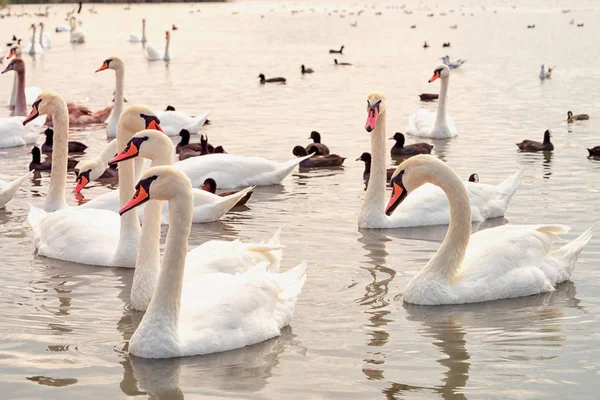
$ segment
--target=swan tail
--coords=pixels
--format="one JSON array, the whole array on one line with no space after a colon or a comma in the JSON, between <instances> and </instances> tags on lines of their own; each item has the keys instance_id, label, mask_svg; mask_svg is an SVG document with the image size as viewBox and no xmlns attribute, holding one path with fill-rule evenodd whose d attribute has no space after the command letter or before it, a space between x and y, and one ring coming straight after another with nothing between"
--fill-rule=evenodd
<instances>
[{"instance_id":1,"label":"swan tail","mask_svg":"<svg viewBox=\"0 0 600 400\"><path fill-rule=\"evenodd\" d=\"M113 105L109 105L109 106L100 110L96 111L92 113L93 117L99 121L97 122L104 122L107 120L111 113L113 108Z\"/></svg>"},{"instance_id":2,"label":"swan tail","mask_svg":"<svg viewBox=\"0 0 600 400\"><path fill-rule=\"evenodd\" d=\"M593 230L595 223L574 240L568 243L552 253L552 255L558 258L563 259L567 261L571 261L570 266L569 275L572 270L579 255L583 248L591 239L593 235Z\"/></svg>"},{"instance_id":3,"label":"swan tail","mask_svg":"<svg viewBox=\"0 0 600 400\"><path fill-rule=\"evenodd\" d=\"M293 169L303 161L313 156L314 153L309 154L309 155L297 158L281 163L279 168L274 172L278 181L274 183L280 183L286 176L290 174Z\"/></svg>"},{"instance_id":4,"label":"swan tail","mask_svg":"<svg viewBox=\"0 0 600 400\"><path fill-rule=\"evenodd\" d=\"M201 123L199 125L201 128L205 123L207 120L210 113L210 111L206 111L208 112L203 112L195 116L194 115L194 119Z\"/></svg>"},{"instance_id":5,"label":"swan tail","mask_svg":"<svg viewBox=\"0 0 600 400\"><path fill-rule=\"evenodd\" d=\"M511 200L519 185L520 185L523 169L521 168L513 174L507 177L504 181L497 185L498 191L503 194L505 198L507 203Z\"/></svg>"},{"instance_id":6,"label":"swan tail","mask_svg":"<svg viewBox=\"0 0 600 400\"><path fill-rule=\"evenodd\" d=\"M274 236L267 244L263 243L252 243L248 244L247 250L252 253L258 258L267 262L268 262L269 266L268 270L272 272L278 272L282 258L282 254L283 246L279 242L279 230Z\"/></svg>"},{"instance_id":7,"label":"swan tail","mask_svg":"<svg viewBox=\"0 0 600 400\"><path fill-rule=\"evenodd\" d=\"M282 289L279 293L278 298L281 300L292 300L300 294L305 283L306 279L307 262L303 260L303 262L290 270L284 273L277 274L274 278Z\"/></svg>"},{"instance_id":8,"label":"swan tail","mask_svg":"<svg viewBox=\"0 0 600 400\"><path fill-rule=\"evenodd\" d=\"M0 193L0 208L4 207L14 196L24 181L28 178L33 175L33 170L26 174L8 183L4 189Z\"/></svg>"},{"instance_id":9,"label":"swan tail","mask_svg":"<svg viewBox=\"0 0 600 400\"><path fill-rule=\"evenodd\" d=\"M271 238L268 242L269 245L280 245L280 236L282 229L281 227L280 227Z\"/></svg>"}]
</instances>

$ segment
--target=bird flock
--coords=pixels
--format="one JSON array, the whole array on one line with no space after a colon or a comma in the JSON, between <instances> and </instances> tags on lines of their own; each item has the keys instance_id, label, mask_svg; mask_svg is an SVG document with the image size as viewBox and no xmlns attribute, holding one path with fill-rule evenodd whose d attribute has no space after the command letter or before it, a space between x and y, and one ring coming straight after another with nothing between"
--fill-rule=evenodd
<instances>
[{"instance_id":1,"label":"bird flock","mask_svg":"<svg viewBox=\"0 0 600 400\"><path fill-rule=\"evenodd\" d=\"M135 268L130 300L132 308L146 313L129 342L128 352L143 358L166 358L207 354L243 347L278 336L282 328L290 324L307 278L307 261L284 272L279 270L284 254L277 231L260 243L212 240L190 250L187 245L192 225L216 221L231 210L252 201L251 194L260 187L278 184L296 168L339 168L346 158L331 152L320 132L311 131L306 145L294 145L291 159L283 161L227 153L222 145L213 145L202 131L208 122L209 110L191 116L168 105L164 111L155 111L141 104L125 105L125 62L117 55L98 60L97 73L115 72L114 103L95 112L56 93L26 86L26 55L40 54L51 48L52 40L41 23L31 25L31 42L24 47L15 35L8 43L8 63L1 73L14 72L13 90L8 94L12 117L0 118L0 148L31 146L31 162L22 175L8 182L0 181L0 207L5 207L35 170L50 173L49 191L41 207L30 205L28 220L35 249L40 256L94 266ZM364 130L370 134L371 149L356 159L364 162L366 189L362 206L358 210L358 228L383 229L448 224L446 236L435 255L409 282L403 294L404 302L425 305L462 304L518 297L550 291L571 276L579 254L592 237L593 226L559 248L553 245L570 227L553 223L534 225L509 224L472 233L472 224L503 216L519 186L522 170L514 171L498 184L481 183L477 172L462 180L450 166L430 154L437 143L458 137L460 121L455 122L447 112L450 71L464 67L466 60L443 56L441 65L433 66L429 83L440 82L439 93L420 93L421 101L437 101L436 112L421 108L409 116L405 132L386 133L387 99L381 91L367 94ZM68 139L72 126L105 126L108 143L100 153L79 161L68 155L86 152L86 144ZM76 169L75 194L81 194L92 181L118 181L119 188L96 197L80 206L67 206L67 173ZM147 20L142 18L142 32L130 34L128 41L143 44L147 60L172 62L171 32L180 29L174 25L165 32L165 48L154 47L146 38ZM75 17L82 5L67 15L68 25L57 26L54 32L69 32L72 44L84 45L88 38ZM550 129L545 131L542 142L527 139L517 144L519 151L553 152ZM329 49L335 66L353 66L350 62L340 61L346 47ZM287 79L259 74L259 84L285 84ZM568 110L566 123L576 124L591 118ZM162 261L160 228L164 224L169 224ZM541 66L540 80L550 79L553 68ZM300 74L319 74L317 70L301 64ZM393 169L386 166L388 154L401 163ZM406 144L407 136L432 141ZM587 150L590 156L600 156L599 146ZM36 146L40 132L46 136L42 146ZM395 142L388 152L386 140Z\"/></svg>"}]
</instances>

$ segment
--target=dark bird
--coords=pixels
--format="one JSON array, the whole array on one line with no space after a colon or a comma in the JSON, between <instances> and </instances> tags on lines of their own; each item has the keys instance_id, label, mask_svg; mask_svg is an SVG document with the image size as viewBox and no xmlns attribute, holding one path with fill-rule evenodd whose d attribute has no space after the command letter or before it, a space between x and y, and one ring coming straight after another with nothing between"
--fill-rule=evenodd
<instances>
[{"instance_id":1,"label":"dark bird","mask_svg":"<svg viewBox=\"0 0 600 400\"><path fill-rule=\"evenodd\" d=\"M423 47L423 48L427 48L430 47L426 41L425 40Z\"/></svg>"},{"instance_id":2,"label":"dark bird","mask_svg":"<svg viewBox=\"0 0 600 400\"><path fill-rule=\"evenodd\" d=\"M585 120L590 120L589 115L585 114L579 114L575 115L570 111L568 111L567 116L568 116L567 121L568 123L572 123L576 121Z\"/></svg>"},{"instance_id":3,"label":"dark bird","mask_svg":"<svg viewBox=\"0 0 600 400\"><path fill-rule=\"evenodd\" d=\"M419 154L430 154L433 147L432 145L425 143L418 143L409 145L405 145L405 138L403 134L397 131L394 136L389 138L389 140L395 140L396 142L391 150L391 155L402 156L411 156Z\"/></svg>"},{"instance_id":4,"label":"dark bird","mask_svg":"<svg viewBox=\"0 0 600 400\"><path fill-rule=\"evenodd\" d=\"M43 171L47 171L51 170L52 162L51 158L46 160L42 162L41 159L41 152L39 147L34 146L31 151L32 156L32 160L29 165L29 170ZM74 169L78 161L74 159L69 157L68 160L68 169L70 170Z\"/></svg>"},{"instance_id":5,"label":"dark bird","mask_svg":"<svg viewBox=\"0 0 600 400\"><path fill-rule=\"evenodd\" d=\"M538 142L539 141L525 140L516 144L521 151L529 151L533 152L538 151L553 151L554 147L550 140L551 135L549 130L546 130L544 134L544 139L542 143Z\"/></svg>"},{"instance_id":6,"label":"dark bird","mask_svg":"<svg viewBox=\"0 0 600 400\"><path fill-rule=\"evenodd\" d=\"M316 131L312 131L309 138L314 142L306 146L307 155L314 152L317 155L329 155L330 151L328 147L321 143L321 137L320 133Z\"/></svg>"},{"instance_id":7,"label":"dark bird","mask_svg":"<svg viewBox=\"0 0 600 400\"><path fill-rule=\"evenodd\" d=\"M473 173L475 174L471 174L468 179L469 182L478 183L479 181L479 177L477 173Z\"/></svg>"},{"instance_id":8,"label":"dark bird","mask_svg":"<svg viewBox=\"0 0 600 400\"><path fill-rule=\"evenodd\" d=\"M355 160L358 161L363 161L365 164L365 168L363 174L363 180L365 181L369 181L371 169L371 162L372 158L370 153L366 152L363 152L360 157ZM388 182L391 178L396 168L388 168L386 171L387 180Z\"/></svg>"},{"instance_id":9,"label":"dark bird","mask_svg":"<svg viewBox=\"0 0 600 400\"><path fill-rule=\"evenodd\" d=\"M595 147L587 149L589 153L589 156L600 156L600 146L595 146Z\"/></svg>"},{"instance_id":10,"label":"dark bird","mask_svg":"<svg viewBox=\"0 0 600 400\"><path fill-rule=\"evenodd\" d=\"M207 191L211 193L216 194L217 184L215 180L211 178L207 178L204 182L200 187L200 189ZM250 191L243 197L237 202L235 206L245 205L252 195L253 191ZM224 197L237 193L239 191L233 191L231 192L224 192L217 195Z\"/></svg>"},{"instance_id":11,"label":"dark bird","mask_svg":"<svg viewBox=\"0 0 600 400\"><path fill-rule=\"evenodd\" d=\"M425 93L419 94L421 102L422 101L431 101L436 100L439 98L439 94Z\"/></svg>"},{"instance_id":12,"label":"dark bird","mask_svg":"<svg viewBox=\"0 0 600 400\"><path fill-rule=\"evenodd\" d=\"M347 66L351 66L353 64L346 62L338 62L338 60L336 59L334 59L335 65Z\"/></svg>"},{"instance_id":13,"label":"dark bird","mask_svg":"<svg viewBox=\"0 0 600 400\"><path fill-rule=\"evenodd\" d=\"M343 44L340 49L341 50L336 50L330 49L329 52L331 54L343 54L343 50L345 46Z\"/></svg>"},{"instance_id":14,"label":"dark bird","mask_svg":"<svg viewBox=\"0 0 600 400\"><path fill-rule=\"evenodd\" d=\"M179 134L181 141L177 144L176 149L176 153L178 154L184 149L191 150L197 152L204 152L204 154L208 154L214 152L214 147L206 142L207 143L202 142L203 137L205 139L204 135L201 135L201 143L190 143L190 133L187 129L182 129Z\"/></svg>"},{"instance_id":15,"label":"dark bird","mask_svg":"<svg viewBox=\"0 0 600 400\"><path fill-rule=\"evenodd\" d=\"M300 162L299 166L302 168L310 168L331 167L340 166L344 163L345 158L335 154L329 155L316 155L310 158L304 160ZM301 157L306 156L309 154L306 149L301 146L295 146L293 149L293 154L297 157Z\"/></svg>"},{"instance_id":16,"label":"dark bird","mask_svg":"<svg viewBox=\"0 0 600 400\"><path fill-rule=\"evenodd\" d=\"M177 26L173 24L172 26L172 30L174 31L178 30L178 27Z\"/></svg>"},{"instance_id":17,"label":"dark bird","mask_svg":"<svg viewBox=\"0 0 600 400\"><path fill-rule=\"evenodd\" d=\"M45 134L46 138L44 143L41 148L43 153L52 153L53 149L53 138L54 132L52 128L48 128L41 134ZM68 141L68 153L83 153L88 146L81 142L75 141Z\"/></svg>"},{"instance_id":18,"label":"dark bird","mask_svg":"<svg viewBox=\"0 0 600 400\"><path fill-rule=\"evenodd\" d=\"M312 68L305 68L305 65L301 65L301 73L303 74L312 73L314 72Z\"/></svg>"},{"instance_id":19,"label":"dark bird","mask_svg":"<svg viewBox=\"0 0 600 400\"><path fill-rule=\"evenodd\" d=\"M166 111L176 111L176 110L173 106L169 105L168 104L165 110Z\"/></svg>"},{"instance_id":20,"label":"dark bird","mask_svg":"<svg viewBox=\"0 0 600 400\"><path fill-rule=\"evenodd\" d=\"M259 74L258 78L260 78L260 82L261 84L270 83L286 83L286 79L282 77L273 78L267 79L265 79L265 75L261 73L262 74Z\"/></svg>"},{"instance_id":21,"label":"dark bird","mask_svg":"<svg viewBox=\"0 0 600 400\"><path fill-rule=\"evenodd\" d=\"M451 43L449 42L445 43L444 42L442 47L451 47Z\"/></svg>"}]
</instances>

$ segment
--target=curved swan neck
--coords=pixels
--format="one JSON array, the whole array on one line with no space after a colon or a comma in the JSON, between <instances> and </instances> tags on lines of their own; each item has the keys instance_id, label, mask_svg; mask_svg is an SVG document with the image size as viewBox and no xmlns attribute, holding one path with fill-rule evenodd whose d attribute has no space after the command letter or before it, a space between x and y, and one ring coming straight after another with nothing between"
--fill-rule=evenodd
<instances>
[{"instance_id":1,"label":"curved swan neck","mask_svg":"<svg viewBox=\"0 0 600 400\"><path fill-rule=\"evenodd\" d=\"M169 220L173 222L169 226L166 241L163 263L156 288L146 314L140 328L145 328L149 323L153 325L152 329L158 329L164 332L177 333L185 264L187 254L188 238L191 230L193 207L193 199L191 190L187 189L186 193L180 193L169 201Z\"/></svg>"},{"instance_id":2,"label":"curved swan neck","mask_svg":"<svg viewBox=\"0 0 600 400\"><path fill-rule=\"evenodd\" d=\"M366 193L361 212L360 219L387 218L384 212L385 206L386 166L386 111L379 114L375 129L371 133L371 155L370 176ZM358 223L362 226L366 225Z\"/></svg>"},{"instance_id":3,"label":"curved swan neck","mask_svg":"<svg viewBox=\"0 0 600 400\"><path fill-rule=\"evenodd\" d=\"M27 110L25 89L26 85L25 71L24 69L19 71L15 71L17 79L17 90L16 94L15 103L14 116L27 116Z\"/></svg>"},{"instance_id":4,"label":"curved swan neck","mask_svg":"<svg viewBox=\"0 0 600 400\"><path fill-rule=\"evenodd\" d=\"M117 125L120 116L123 110L124 102L124 74L125 72L124 67L120 67L115 70L115 76L116 82L115 86L114 103L114 107L111 114L110 119L108 123L109 126L113 125L113 126ZM111 157L115 155L113 154Z\"/></svg>"},{"instance_id":5,"label":"curved swan neck","mask_svg":"<svg viewBox=\"0 0 600 400\"><path fill-rule=\"evenodd\" d=\"M442 167L435 168L435 172L430 177L429 181L438 186L444 191L448 199L450 208L450 221L447 233L440 247L424 269L437 274L451 281L460 268L465 255L466 250L471 234L471 207L468 193L460 177L450 168L445 165Z\"/></svg>"},{"instance_id":6,"label":"curved swan neck","mask_svg":"<svg viewBox=\"0 0 600 400\"><path fill-rule=\"evenodd\" d=\"M441 78L441 83L438 108L436 115L435 127L447 127L446 120L446 98L448 90L449 81L449 77L444 77L446 78Z\"/></svg>"},{"instance_id":7,"label":"curved swan neck","mask_svg":"<svg viewBox=\"0 0 600 400\"><path fill-rule=\"evenodd\" d=\"M108 163L117 153L117 139L114 139L106 145L102 150L98 158L102 160L106 165L108 168Z\"/></svg>"},{"instance_id":8,"label":"curved swan neck","mask_svg":"<svg viewBox=\"0 0 600 400\"><path fill-rule=\"evenodd\" d=\"M54 111L52 117L54 128L54 139L52 158L50 185L49 192L44 205L44 211L51 212L67 207L65 197L68 162L69 117L66 103L62 101L55 103Z\"/></svg>"}]
</instances>

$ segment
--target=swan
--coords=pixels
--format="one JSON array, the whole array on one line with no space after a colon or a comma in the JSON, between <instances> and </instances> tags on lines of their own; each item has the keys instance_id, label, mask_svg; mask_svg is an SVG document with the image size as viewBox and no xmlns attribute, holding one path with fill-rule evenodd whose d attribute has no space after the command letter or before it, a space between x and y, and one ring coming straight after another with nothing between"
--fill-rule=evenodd
<instances>
[{"instance_id":1,"label":"swan","mask_svg":"<svg viewBox=\"0 0 600 400\"><path fill-rule=\"evenodd\" d=\"M146 18L142 19L142 32L141 34L137 33L134 33L130 34L129 38L129 42L138 42L145 43L147 42L146 35Z\"/></svg>"},{"instance_id":2,"label":"swan","mask_svg":"<svg viewBox=\"0 0 600 400\"><path fill-rule=\"evenodd\" d=\"M410 199L411 193L425 183L436 185L443 190L450 204L450 224L446 235L439 249L427 264L408 283L403 295L404 302L423 305L457 304L472 303L527 296L554 290L554 286L569 279L581 250L591 240L593 226L571 242L556 250L551 249L561 233L569 232L569 227L562 225L504 225L477 232L471 236L471 209L469 195L458 175L443 162L430 155L419 155L405 161L397 169L391 182L393 191L385 213L389 216L405 200Z\"/></svg>"},{"instance_id":3,"label":"swan","mask_svg":"<svg viewBox=\"0 0 600 400\"><path fill-rule=\"evenodd\" d=\"M110 165L140 156L152 160L152 166L172 165L174 155L174 147L172 141L161 132L154 130L145 130L135 134L122 151L109 161ZM232 208L249 192L255 187L250 187L226 197L218 196L200 189L193 189L194 202L193 223L199 223L213 222L219 219ZM117 212L120 207L118 191L113 191L93 199L82 206L97 209L105 209ZM168 210L163 205L162 212L164 224L168 223ZM146 212L145 207L140 213L140 219Z\"/></svg>"},{"instance_id":4,"label":"swan","mask_svg":"<svg viewBox=\"0 0 600 400\"><path fill-rule=\"evenodd\" d=\"M32 40L24 49L23 51L28 54L32 55L39 54L43 54L44 52L43 48L36 37L36 26L35 24L31 24L29 28L33 30Z\"/></svg>"},{"instance_id":5,"label":"swan","mask_svg":"<svg viewBox=\"0 0 600 400\"><path fill-rule=\"evenodd\" d=\"M70 25L64 24L60 24L55 26L55 32L59 33L62 32L70 32L71 30L71 29Z\"/></svg>"},{"instance_id":6,"label":"swan","mask_svg":"<svg viewBox=\"0 0 600 400\"><path fill-rule=\"evenodd\" d=\"M22 176L11 181L0 180L0 209L5 207L8 202L13 198L21 185L26 180L33 175L33 171L29 171L29 172Z\"/></svg>"},{"instance_id":7,"label":"swan","mask_svg":"<svg viewBox=\"0 0 600 400\"><path fill-rule=\"evenodd\" d=\"M164 50L159 50L155 48L151 43L148 43L146 47L146 58L150 61L154 61L163 60L169 62L172 58L169 53L170 47L170 35L169 30L165 32L166 45Z\"/></svg>"},{"instance_id":8,"label":"swan","mask_svg":"<svg viewBox=\"0 0 600 400\"><path fill-rule=\"evenodd\" d=\"M44 91L33 105L31 113L23 122L25 124L34 119L41 113L47 113L53 115L55 123L55 131L52 168L49 192L42 210L31 205L28 220L33 233L34 243L38 254L47 257L84 264L111 267L135 267L140 229L137 212L121 217L115 212L79 207L67 207L65 199L65 191L67 175L67 145L69 128L67 105L59 94ZM123 112L119 125L118 144L123 147L134 132L148 128L159 129L158 120L149 108L140 106L132 106ZM134 191L134 170L132 162L123 162L119 169L120 192L123 205Z\"/></svg>"},{"instance_id":9,"label":"swan","mask_svg":"<svg viewBox=\"0 0 600 400\"><path fill-rule=\"evenodd\" d=\"M161 122L161 126L164 132L167 136L178 136L183 128L191 134L197 134L208 118L210 112L204 112L198 113L194 118L181 111L177 111L161 111L156 113Z\"/></svg>"},{"instance_id":10,"label":"swan","mask_svg":"<svg viewBox=\"0 0 600 400\"><path fill-rule=\"evenodd\" d=\"M31 105L39 95L42 91L39 87L35 86L25 87L26 103L27 105ZM13 82L13 86L10 97L8 101L8 107L15 107L16 103L17 89L17 75L15 74ZM17 59L22 59L22 50L21 45L17 44L10 49L7 59L9 59L14 56Z\"/></svg>"},{"instance_id":11,"label":"swan","mask_svg":"<svg viewBox=\"0 0 600 400\"><path fill-rule=\"evenodd\" d=\"M362 228L392 228L435 225L447 225L450 221L449 204L442 190L433 185L425 185L417 191L401 205L393 216L385 215L386 157L386 100L384 95L374 92L369 95L367 108L368 116L365 128L367 132L371 132L371 148L372 160L370 178L365 197L359 216L358 225ZM469 196L472 209L471 216L473 223L503 216L509 203L519 184L521 172L520 169L497 186L468 182L463 183Z\"/></svg>"},{"instance_id":12,"label":"swan","mask_svg":"<svg viewBox=\"0 0 600 400\"><path fill-rule=\"evenodd\" d=\"M117 170L109 166L108 162L117 153L117 139L114 139L108 143L98 156L90 159L80 161L78 165L78 169L74 193L79 193L82 189L86 187L89 182L101 179L112 178L117 176Z\"/></svg>"},{"instance_id":13,"label":"swan","mask_svg":"<svg viewBox=\"0 0 600 400\"><path fill-rule=\"evenodd\" d=\"M437 113L433 113L425 109L421 109L417 112L412 114L409 118L409 122L406 131L409 135L441 139L446 139L458 136L455 125L452 118L446 114L446 99L450 74L449 66L441 65L435 69L432 77L429 81L430 83L439 78L441 79L441 86Z\"/></svg>"},{"instance_id":14,"label":"swan","mask_svg":"<svg viewBox=\"0 0 600 400\"><path fill-rule=\"evenodd\" d=\"M44 31L44 24L41 22L39 23L40 29L39 43L42 48L50 48L52 47L52 43L50 35L46 32L45 34Z\"/></svg>"},{"instance_id":15,"label":"swan","mask_svg":"<svg viewBox=\"0 0 600 400\"><path fill-rule=\"evenodd\" d=\"M70 19L70 41L73 43L78 43L80 44L85 43L86 39L86 34L84 30L80 28L77 28L76 18L73 15Z\"/></svg>"},{"instance_id":16,"label":"swan","mask_svg":"<svg viewBox=\"0 0 600 400\"><path fill-rule=\"evenodd\" d=\"M120 213L125 215L139 205L151 199L169 201L169 217L173 223L169 225L162 265L151 301L141 322L129 341L129 352L136 356L146 358L167 358L207 354L226 351L261 342L280 335L281 329L290 324L296 303L306 278L306 266L305 262L285 273L271 273L266 270L266 263L261 263L244 272L236 274L217 273L200 275L192 279L184 278L186 271L187 241L191 230L193 201L190 180L181 172L168 166L150 168L143 175L136 187L136 192L129 202L121 208ZM158 260L158 247L154 253Z\"/></svg>"},{"instance_id":17,"label":"swan","mask_svg":"<svg viewBox=\"0 0 600 400\"><path fill-rule=\"evenodd\" d=\"M107 59L103 62L102 66L95 71L96 73L107 69L111 69L115 71L116 83L114 94L114 107L107 124L107 138L115 138L117 134L117 127L120 115L122 112L124 104L124 78L125 68L124 63L121 58L115 56Z\"/></svg>"}]
</instances>

